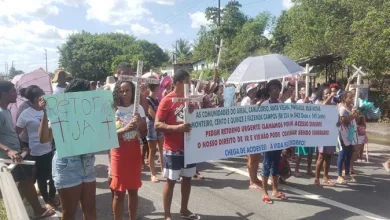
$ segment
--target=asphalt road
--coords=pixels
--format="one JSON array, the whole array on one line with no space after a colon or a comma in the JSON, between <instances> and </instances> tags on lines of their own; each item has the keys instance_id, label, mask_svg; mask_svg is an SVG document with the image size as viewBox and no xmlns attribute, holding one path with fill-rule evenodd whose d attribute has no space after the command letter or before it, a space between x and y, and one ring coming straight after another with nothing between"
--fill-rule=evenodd
<instances>
[{"instance_id":1,"label":"asphalt road","mask_svg":"<svg viewBox=\"0 0 390 220\"><path fill-rule=\"evenodd\" d=\"M194 180L189 207L191 211L201 215L204 220L230 220L247 219L254 220L271 219L275 220L296 219L390 219L390 174L385 172L381 164L390 156L390 147L381 145L370 144L370 163L358 163L355 169L360 172L355 177L358 183L350 183L346 186L326 187L319 189L312 186L314 179L308 176L304 176L300 178L291 177L288 181L288 185L280 185L281 191L285 192L289 199L285 201L275 200L273 205L264 204L261 200L262 193L248 188L248 175L246 169L246 158L241 157L215 161L199 164L199 168L206 179L202 180ZM139 208L139 216L143 219L163 219L162 191L164 182L156 183L151 183L148 170L146 167L143 171L143 185L139 192L140 201ZM97 215L99 220L106 220L113 219L110 213L111 195L108 187L106 170L108 162L106 154L96 154L97 187ZM175 189L172 211L174 219L180 219L178 215L180 208L180 182ZM335 155L330 172L332 179L336 179ZM301 165L302 172L305 168L306 160L302 160ZM83 219L80 210L76 219Z\"/></svg>"}]
</instances>

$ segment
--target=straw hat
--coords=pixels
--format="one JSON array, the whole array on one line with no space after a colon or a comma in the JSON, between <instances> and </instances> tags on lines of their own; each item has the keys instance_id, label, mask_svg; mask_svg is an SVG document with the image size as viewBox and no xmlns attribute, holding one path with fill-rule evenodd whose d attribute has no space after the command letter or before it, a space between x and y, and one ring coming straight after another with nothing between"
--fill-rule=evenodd
<instances>
[{"instance_id":1,"label":"straw hat","mask_svg":"<svg viewBox=\"0 0 390 220\"><path fill-rule=\"evenodd\" d=\"M52 80L52 83L57 83L58 79L58 74L62 71L66 73L66 78L70 77L71 75L70 73L65 71L66 70L60 69L56 69L54 73L54 76Z\"/></svg>"}]
</instances>

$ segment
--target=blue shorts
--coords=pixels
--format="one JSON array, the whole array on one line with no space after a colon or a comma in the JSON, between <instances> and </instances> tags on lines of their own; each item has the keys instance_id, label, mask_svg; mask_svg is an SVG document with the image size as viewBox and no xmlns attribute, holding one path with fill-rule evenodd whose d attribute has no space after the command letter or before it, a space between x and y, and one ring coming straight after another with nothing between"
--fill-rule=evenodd
<instances>
[{"instance_id":1,"label":"blue shorts","mask_svg":"<svg viewBox=\"0 0 390 220\"><path fill-rule=\"evenodd\" d=\"M147 122L147 135L146 137L148 141L155 140L157 140L163 137L163 133L161 132L157 132L154 127L154 121L148 119Z\"/></svg>"},{"instance_id":2,"label":"blue shorts","mask_svg":"<svg viewBox=\"0 0 390 220\"><path fill-rule=\"evenodd\" d=\"M264 152L263 162L263 166L261 175L268 178L271 174L271 176L276 176L278 175L278 171L279 163L281 155L281 150L276 150L274 151L270 151Z\"/></svg>"},{"instance_id":3,"label":"blue shorts","mask_svg":"<svg viewBox=\"0 0 390 220\"><path fill-rule=\"evenodd\" d=\"M94 169L95 158L94 154L88 154L70 157L63 158L59 158L57 152L54 153L52 164L52 174L56 189L72 188L71 187L77 186L83 183L87 183L96 181L95 168Z\"/></svg>"}]
</instances>

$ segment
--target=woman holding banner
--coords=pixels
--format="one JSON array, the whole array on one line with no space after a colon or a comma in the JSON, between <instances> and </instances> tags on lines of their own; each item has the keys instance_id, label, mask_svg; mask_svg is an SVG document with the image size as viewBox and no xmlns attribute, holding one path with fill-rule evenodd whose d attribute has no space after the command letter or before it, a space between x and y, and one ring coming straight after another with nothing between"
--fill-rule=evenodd
<instances>
[{"instance_id":1,"label":"woman holding banner","mask_svg":"<svg viewBox=\"0 0 390 220\"><path fill-rule=\"evenodd\" d=\"M124 197L128 191L128 202L129 216L130 220L135 220L137 215L138 201L138 190L142 185L141 177L142 163L141 148L140 146L139 135L144 136L146 135L146 121L144 109L140 104L138 108L139 115L134 113L135 85L129 81L120 81L116 83L113 93L114 99L114 104L116 108L116 123L117 133L119 140L119 148L111 149L111 171L112 179L110 187L114 192L113 206L114 216L114 220L121 220L123 216Z\"/></svg>"},{"instance_id":2,"label":"woman holding banner","mask_svg":"<svg viewBox=\"0 0 390 220\"><path fill-rule=\"evenodd\" d=\"M95 157L94 154L87 154L63 158L60 158L55 151L53 158L52 165L52 174L55 186L58 191L60 197L62 208L62 220L75 219L77 208L80 202L83 215L85 220L96 220L96 178L94 165L95 161ZM43 111L43 116L38 133L40 143L47 143L53 139L53 135L49 123L46 111L46 102L42 97L39 102L39 106ZM73 79L67 86L64 92L80 92L89 91L90 87L89 81L78 79Z\"/></svg>"},{"instance_id":3,"label":"woman holding banner","mask_svg":"<svg viewBox=\"0 0 390 220\"><path fill-rule=\"evenodd\" d=\"M318 147L318 158L316 163L316 167L315 176L314 186L321 187L322 187L319 180L322 167L324 163L324 172L322 182L323 185L331 186L335 185L333 181L329 179L329 175L328 174L329 172L332 155L336 152L336 147L334 146L322 146ZM337 93L331 91L328 87L328 86L323 85L320 89L319 93L318 94L318 98L315 103L315 104L326 105L334 105L336 104L332 102L333 98Z\"/></svg>"}]
</instances>

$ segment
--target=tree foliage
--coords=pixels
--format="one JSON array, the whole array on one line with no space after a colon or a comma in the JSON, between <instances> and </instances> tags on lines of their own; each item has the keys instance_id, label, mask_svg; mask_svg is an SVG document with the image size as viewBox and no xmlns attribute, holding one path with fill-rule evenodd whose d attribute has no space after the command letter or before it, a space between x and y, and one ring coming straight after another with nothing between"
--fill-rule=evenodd
<instances>
[{"instance_id":1,"label":"tree foliage","mask_svg":"<svg viewBox=\"0 0 390 220\"><path fill-rule=\"evenodd\" d=\"M23 74L25 73L21 70L16 70L15 67L12 66L9 70L9 78L11 79L17 75Z\"/></svg>"},{"instance_id":2,"label":"tree foliage","mask_svg":"<svg viewBox=\"0 0 390 220\"><path fill-rule=\"evenodd\" d=\"M144 70L149 72L149 69L158 67L169 59L160 47L156 44L148 42L144 40L139 40L132 36L118 33L92 34L87 32L81 32L81 33L71 35L64 44L59 47L60 57L59 62L61 67L68 71L75 77L91 80L101 80L110 75L112 75L119 63L125 61L131 63L133 68L136 69L138 59L144 61Z\"/></svg>"},{"instance_id":3,"label":"tree foliage","mask_svg":"<svg viewBox=\"0 0 390 220\"><path fill-rule=\"evenodd\" d=\"M178 62L179 61L187 61L191 59L192 55L191 46L187 39L186 40L181 38L177 40L175 45L172 46L175 48L174 54Z\"/></svg>"},{"instance_id":4,"label":"tree foliage","mask_svg":"<svg viewBox=\"0 0 390 220\"><path fill-rule=\"evenodd\" d=\"M206 8L205 14L210 23L207 27L202 27L198 33L198 39L195 41L193 55L194 60L204 59L208 61L215 61L217 57L217 49L216 45L219 45L219 39L223 39L222 61L221 62L222 72L231 72L244 59L249 56L265 54L269 52L269 40L264 35L264 31L268 29L272 26L274 18L269 12L263 12L252 18L243 13L241 10L242 5L237 0L230 0L227 4L221 11L221 23L218 27L218 8L214 7Z\"/></svg>"}]
</instances>

